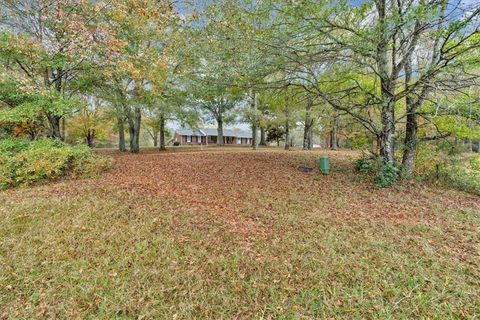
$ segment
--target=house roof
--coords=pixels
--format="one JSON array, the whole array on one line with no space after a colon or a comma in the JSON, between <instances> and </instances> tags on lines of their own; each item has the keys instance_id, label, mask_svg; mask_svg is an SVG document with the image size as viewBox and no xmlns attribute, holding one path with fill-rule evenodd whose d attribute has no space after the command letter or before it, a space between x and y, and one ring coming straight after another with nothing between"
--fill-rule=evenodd
<instances>
[{"instance_id":1,"label":"house roof","mask_svg":"<svg viewBox=\"0 0 480 320\"><path fill-rule=\"evenodd\" d=\"M218 136L218 132L217 129L207 128L200 128L195 130L189 129L178 129L177 128L176 133L180 135L203 136ZM252 134L250 131L236 130L228 129L224 129L223 132L223 136L226 137L248 138L252 138Z\"/></svg>"}]
</instances>

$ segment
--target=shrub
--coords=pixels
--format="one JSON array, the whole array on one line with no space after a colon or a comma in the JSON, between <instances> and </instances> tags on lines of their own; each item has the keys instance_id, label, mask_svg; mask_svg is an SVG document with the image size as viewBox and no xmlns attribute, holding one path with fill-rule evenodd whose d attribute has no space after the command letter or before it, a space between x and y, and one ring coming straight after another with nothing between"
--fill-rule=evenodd
<instances>
[{"instance_id":1,"label":"shrub","mask_svg":"<svg viewBox=\"0 0 480 320\"><path fill-rule=\"evenodd\" d=\"M380 156L377 162L377 170L376 182L378 186L383 188L392 186L398 179L400 171L398 167L394 163L388 162L384 162Z\"/></svg>"},{"instance_id":2,"label":"shrub","mask_svg":"<svg viewBox=\"0 0 480 320\"><path fill-rule=\"evenodd\" d=\"M173 146L179 146L182 144L178 141L175 141L173 144Z\"/></svg>"},{"instance_id":3,"label":"shrub","mask_svg":"<svg viewBox=\"0 0 480 320\"><path fill-rule=\"evenodd\" d=\"M362 159L357 159L355 162L355 168L363 174L365 174L371 172L374 168L375 167L374 163L370 160L365 158L360 158Z\"/></svg>"},{"instance_id":4,"label":"shrub","mask_svg":"<svg viewBox=\"0 0 480 320\"><path fill-rule=\"evenodd\" d=\"M355 168L363 174L375 173L375 181L378 186L383 188L392 186L399 178L400 170L395 164L391 163L385 163L381 157L374 159L369 159L364 157L355 161Z\"/></svg>"},{"instance_id":5,"label":"shrub","mask_svg":"<svg viewBox=\"0 0 480 320\"><path fill-rule=\"evenodd\" d=\"M20 139L6 139L0 141L0 189L22 185L26 185L56 179L63 176L89 176L97 174L110 165L108 159L94 155L89 148L83 145L75 146L69 146L57 140L43 139L32 141Z\"/></svg>"}]
</instances>

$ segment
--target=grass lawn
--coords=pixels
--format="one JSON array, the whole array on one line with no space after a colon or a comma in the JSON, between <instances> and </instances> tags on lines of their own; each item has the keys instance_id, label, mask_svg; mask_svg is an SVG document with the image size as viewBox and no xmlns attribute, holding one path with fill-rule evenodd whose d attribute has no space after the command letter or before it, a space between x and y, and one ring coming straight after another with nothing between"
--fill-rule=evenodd
<instances>
[{"instance_id":1,"label":"grass lawn","mask_svg":"<svg viewBox=\"0 0 480 320\"><path fill-rule=\"evenodd\" d=\"M287 319L338 318L475 318L480 316L480 198L460 192L415 186L378 189L354 172L352 163L357 154L346 152L258 151L236 150L172 153L149 152L138 155L113 153L114 167L97 180L67 180L47 185L0 192L0 318L137 318L141 319L244 318ZM304 163L314 166L319 154L330 154L333 170L329 176L321 176L317 168L311 173L299 172L295 166Z\"/></svg>"}]
</instances>

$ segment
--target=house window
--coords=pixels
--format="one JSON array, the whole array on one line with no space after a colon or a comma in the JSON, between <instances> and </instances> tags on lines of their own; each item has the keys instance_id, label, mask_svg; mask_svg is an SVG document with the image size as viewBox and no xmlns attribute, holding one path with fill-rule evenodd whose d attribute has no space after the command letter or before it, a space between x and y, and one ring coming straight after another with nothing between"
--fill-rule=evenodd
<instances>
[{"instance_id":1,"label":"house window","mask_svg":"<svg viewBox=\"0 0 480 320\"><path fill-rule=\"evenodd\" d=\"M202 143L202 137L200 136L197 137L197 142L200 143Z\"/></svg>"},{"instance_id":2,"label":"house window","mask_svg":"<svg viewBox=\"0 0 480 320\"><path fill-rule=\"evenodd\" d=\"M241 143L241 138L237 138L237 144L241 144L242 142Z\"/></svg>"},{"instance_id":3,"label":"house window","mask_svg":"<svg viewBox=\"0 0 480 320\"><path fill-rule=\"evenodd\" d=\"M191 136L187 136L187 141L185 142L191 142L192 141L192 137Z\"/></svg>"}]
</instances>

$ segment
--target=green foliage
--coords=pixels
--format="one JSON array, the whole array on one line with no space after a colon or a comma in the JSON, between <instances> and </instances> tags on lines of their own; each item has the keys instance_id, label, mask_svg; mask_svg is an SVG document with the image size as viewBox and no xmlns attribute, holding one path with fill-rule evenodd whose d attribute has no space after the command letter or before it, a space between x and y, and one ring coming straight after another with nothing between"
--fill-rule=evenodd
<instances>
[{"instance_id":1,"label":"green foliage","mask_svg":"<svg viewBox=\"0 0 480 320\"><path fill-rule=\"evenodd\" d=\"M366 174L370 172L375 168L374 164L371 160L363 158L359 159L358 158L355 162L355 168L363 174Z\"/></svg>"},{"instance_id":2,"label":"green foliage","mask_svg":"<svg viewBox=\"0 0 480 320\"><path fill-rule=\"evenodd\" d=\"M68 114L78 102L74 99L67 99L54 89L42 90L33 89L24 83L24 81L13 78L0 75L0 104L7 106L0 109L0 123L9 123L14 124L29 123L33 121L44 119L47 115L53 115L62 116Z\"/></svg>"},{"instance_id":3,"label":"green foliage","mask_svg":"<svg viewBox=\"0 0 480 320\"><path fill-rule=\"evenodd\" d=\"M455 160L451 160L444 164L438 166L435 174L437 181L450 187L463 191L478 195L480 195L480 170L476 169L470 168L461 161ZM475 164L477 162L474 160Z\"/></svg>"},{"instance_id":4,"label":"green foliage","mask_svg":"<svg viewBox=\"0 0 480 320\"><path fill-rule=\"evenodd\" d=\"M470 166L471 168L476 171L480 171L480 156L474 156L469 159Z\"/></svg>"},{"instance_id":5,"label":"green foliage","mask_svg":"<svg viewBox=\"0 0 480 320\"><path fill-rule=\"evenodd\" d=\"M448 153L451 152L451 146L442 142L437 142L436 144L432 143L423 143L419 145L415 159L415 166L414 173L417 179L421 179L427 176L436 170L436 167L445 161Z\"/></svg>"},{"instance_id":6,"label":"green foliage","mask_svg":"<svg viewBox=\"0 0 480 320\"><path fill-rule=\"evenodd\" d=\"M85 145L71 146L65 144L57 140L46 139L42 139L34 141L29 141L22 139L6 139L0 141L0 189L4 189L21 185L26 185L51 180L68 175L80 177L97 174L108 166L108 160L95 156L89 148Z\"/></svg>"},{"instance_id":7,"label":"green foliage","mask_svg":"<svg viewBox=\"0 0 480 320\"><path fill-rule=\"evenodd\" d=\"M377 162L377 170L376 183L379 187L383 188L392 186L398 179L400 171L398 167L394 163L386 162L380 157Z\"/></svg>"},{"instance_id":8,"label":"green foliage","mask_svg":"<svg viewBox=\"0 0 480 320\"><path fill-rule=\"evenodd\" d=\"M376 159L370 159L364 157L355 161L355 168L360 172L365 175L371 173L375 173L375 182L378 187L384 188L392 186L398 179L400 175L400 171L398 167L393 163L385 162L380 156Z\"/></svg>"},{"instance_id":9,"label":"green foliage","mask_svg":"<svg viewBox=\"0 0 480 320\"><path fill-rule=\"evenodd\" d=\"M470 156L466 156L462 147L458 147L452 148L453 145L441 142L429 143L422 144L417 153L415 164L415 172L417 179L424 179L431 182L442 184L448 187L475 194L480 194L480 156L476 155Z\"/></svg>"},{"instance_id":10,"label":"green foliage","mask_svg":"<svg viewBox=\"0 0 480 320\"><path fill-rule=\"evenodd\" d=\"M363 149L371 145L371 139L365 135L358 135L348 140L352 149Z\"/></svg>"},{"instance_id":11,"label":"green foliage","mask_svg":"<svg viewBox=\"0 0 480 320\"><path fill-rule=\"evenodd\" d=\"M173 146L179 146L182 144L178 141L175 141L173 144Z\"/></svg>"}]
</instances>

